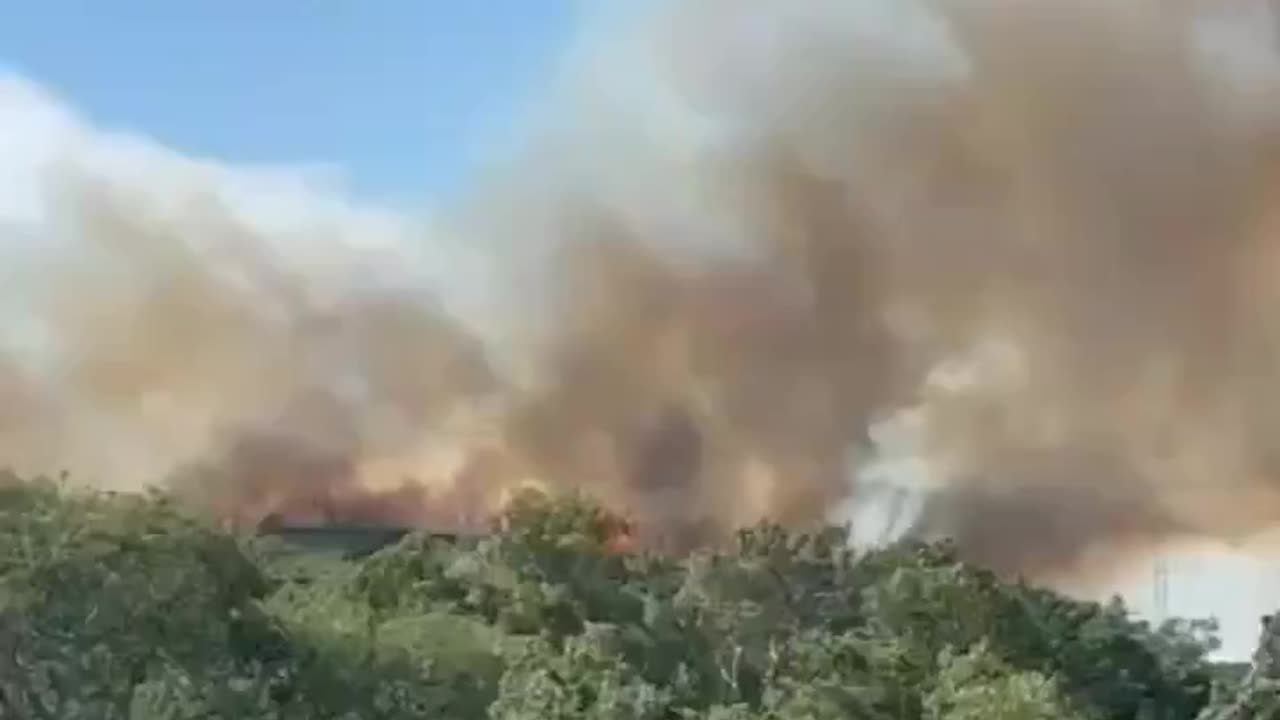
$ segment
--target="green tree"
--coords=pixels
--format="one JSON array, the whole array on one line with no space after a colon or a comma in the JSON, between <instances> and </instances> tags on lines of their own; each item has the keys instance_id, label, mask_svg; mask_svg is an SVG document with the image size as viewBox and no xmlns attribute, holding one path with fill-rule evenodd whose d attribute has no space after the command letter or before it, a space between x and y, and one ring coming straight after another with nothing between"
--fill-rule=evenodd
<instances>
[{"instance_id":1,"label":"green tree","mask_svg":"<svg viewBox=\"0 0 1280 720\"><path fill-rule=\"evenodd\" d=\"M233 536L190 516L163 495L127 496L72 491L57 483L0 478L0 717L155 720L274 719L408 720L412 718L527 720L594 718L625 720L979 719L1226 720L1278 718L1273 666L1266 651L1222 706L1208 707L1216 673L1207 658L1215 643L1212 623L1176 621L1154 628L1133 619L1121 603L1083 603L972 567L947 543L907 542L859 556L839 529L803 533L768 524L742 530L726 544L680 557L615 553L610 543L620 520L583 498L522 497L494 533L467 541L415 535L362 561L285 553L260 540Z\"/></svg>"}]
</instances>

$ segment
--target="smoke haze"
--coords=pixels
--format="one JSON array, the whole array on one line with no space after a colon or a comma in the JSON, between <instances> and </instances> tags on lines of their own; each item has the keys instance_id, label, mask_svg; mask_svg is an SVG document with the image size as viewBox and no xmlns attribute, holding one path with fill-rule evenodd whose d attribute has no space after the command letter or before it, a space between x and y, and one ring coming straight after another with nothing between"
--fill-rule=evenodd
<instances>
[{"instance_id":1,"label":"smoke haze","mask_svg":"<svg viewBox=\"0 0 1280 720\"><path fill-rule=\"evenodd\" d=\"M506 171L430 221L357 206L315 177L265 169L234 170L175 155L137 139L93 130L21 80L0 80L0 219L9 328L0 358L0 454L22 472L59 472L115 488L164 481L222 515L254 523L270 513L396 522L447 522L481 515L520 482L587 490L673 542L692 545L767 516L797 526L825 521L871 492L863 470L885 459L870 430L904 411L913 415L914 483L931 487L911 521L915 533L952 535L976 561L1037 577L1089 579L1188 536L1245 542L1280 523L1280 373L1275 275L1280 271L1280 68L1264 4L943 0L907 2L687 0L644 13L570 54L552 117Z\"/></svg>"}]
</instances>

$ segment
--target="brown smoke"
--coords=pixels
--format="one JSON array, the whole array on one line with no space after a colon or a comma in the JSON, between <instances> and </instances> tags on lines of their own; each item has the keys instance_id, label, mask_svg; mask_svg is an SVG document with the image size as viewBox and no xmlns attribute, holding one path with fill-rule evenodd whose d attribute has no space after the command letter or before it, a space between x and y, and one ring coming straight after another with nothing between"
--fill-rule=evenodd
<instances>
[{"instance_id":1,"label":"brown smoke","mask_svg":"<svg viewBox=\"0 0 1280 720\"><path fill-rule=\"evenodd\" d=\"M1272 319L1280 248L1279 64L1270 38L1236 38L1256 51L1251 63L1229 65L1201 48L1206 8L1151 0L862 2L689 0L662 9L594 54L569 94L563 126L547 134L505 181L478 193L454 229L481 242L496 237L509 258L503 324L530 329L492 348L419 294L355 284L333 293L316 287L225 207L197 194L171 213L72 166L57 175L63 228L83 241L74 263L45 267L32 291L34 312L51 330L56 368L38 375L0 357L0 446L16 464L43 469L62 463L100 474L163 475L223 513L253 520L278 511L369 520L439 522L461 509L481 513L521 480L585 489L637 516L641 526L691 544L766 516L799 526L824 520L857 490L855 468L878 458L867 431L891 414L911 409L923 419L920 442L934 486L916 530L953 535L974 557L1006 571L1069 573L1098 546L1132 554L1179 536L1247 537L1280 523L1279 325ZM1221 27L1258 28L1244 2L1214 9Z\"/></svg>"},{"instance_id":2,"label":"brown smoke","mask_svg":"<svg viewBox=\"0 0 1280 720\"><path fill-rule=\"evenodd\" d=\"M77 241L75 256L45 262L28 295L33 313L54 331L42 372L27 371L16 353L6 374L6 410L0 436L8 461L23 469L46 472L64 467L89 482L130 486L167 477L223 514L254 520L275 509L309 512L320 506L370 504L368 482L404 481L404 477L370 477L366 464L410 457L462 402L472 402L498 387L478 342L423 297L398 289L359 286L340 294L328 293L285 265L216 198L192 195L169 217L155 199L130 187L118 187L79 168L65 166L56 177L59 230ZM384 501L386 520L420 516L422 491L413 503ZM422 467L397 467L406 477Z\"/></svg>"}]
</instances>

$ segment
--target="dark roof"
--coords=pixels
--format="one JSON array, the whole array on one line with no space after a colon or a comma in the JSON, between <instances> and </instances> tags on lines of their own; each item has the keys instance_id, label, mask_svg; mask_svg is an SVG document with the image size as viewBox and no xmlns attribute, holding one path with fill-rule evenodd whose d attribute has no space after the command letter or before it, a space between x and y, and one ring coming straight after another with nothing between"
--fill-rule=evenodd
<instances>
[{"instance_id":1,"label":"dark roof","mask_svg":"<svg viewBox=\"0 0 1280 720\"><path fill-rule=\"evenodd\" d=\"M414 531L408 528L365 526L282 526L260 529L262 535L277 538L288 544L300 549L323 552L335 552L354 557L364 556L396 543Z\"/></svg>"}]
</instances>

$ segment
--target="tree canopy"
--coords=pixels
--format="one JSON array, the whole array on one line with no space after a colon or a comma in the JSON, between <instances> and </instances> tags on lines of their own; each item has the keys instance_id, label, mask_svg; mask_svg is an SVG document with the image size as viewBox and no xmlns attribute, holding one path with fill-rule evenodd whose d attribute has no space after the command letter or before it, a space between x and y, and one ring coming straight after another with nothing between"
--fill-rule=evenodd
<instances>
[{"instance_id":1,"label":"tree canopy","mask_svg":"<svg viewBox=\"0 0 1280 720\"><path fill-rule=\"evenodd\" d=\"M565 720L833 720L837 718L1179 720L1209 715L1240 718L1240 693L1206 659L1214 644L1212 623L1175 621L1156 628L1132 618L1123 605L1080 602L1025 584L1010 583L962 562L947 544L906 543L858 555L840 529L798 534L770 524L743 530L729 546L678 557L614 552L615 519L583 498L521 498L495 533L463 542L416 535L360 561L281 554L260 538L231 534L188 516L165 497L85 494L40 481L0 483L0 717L159 720L286 718ZM1274 704L1247 717L1280 718Z\"/></svg>"}]
</instances>

